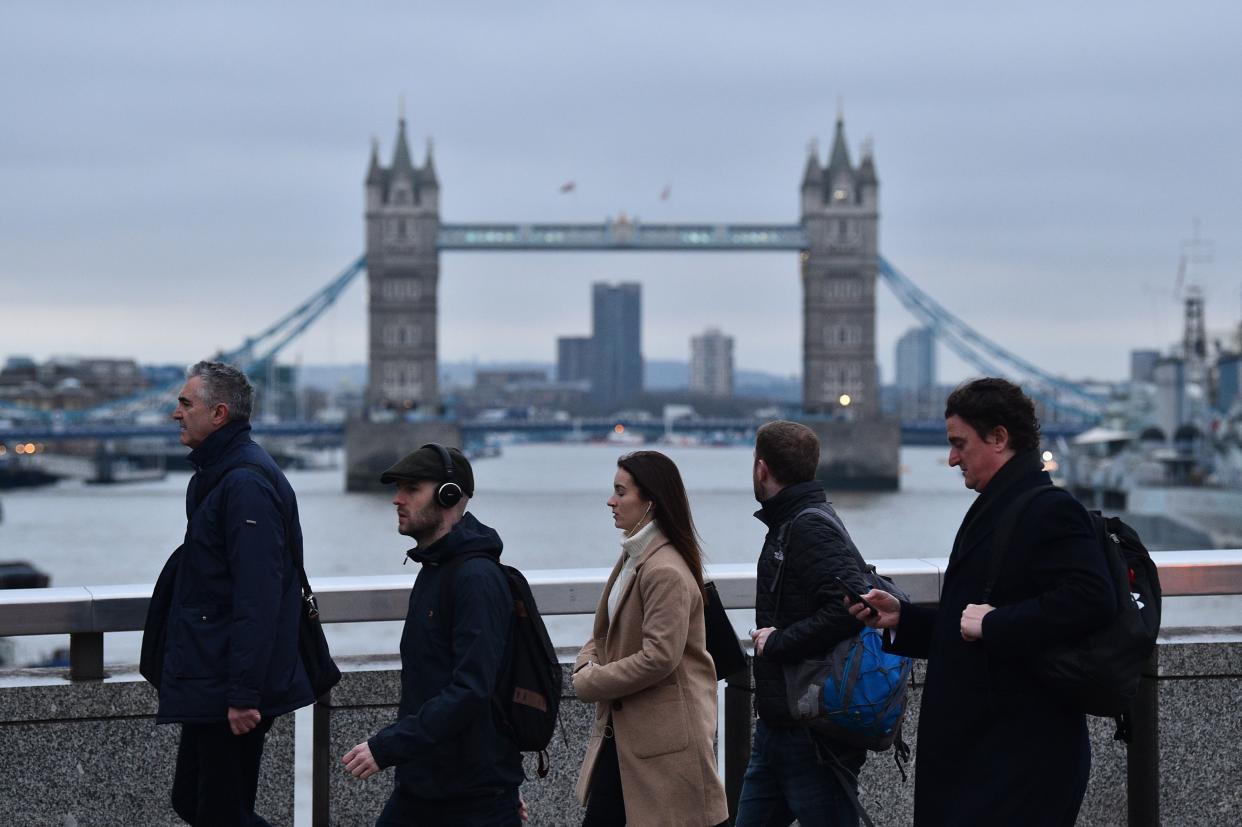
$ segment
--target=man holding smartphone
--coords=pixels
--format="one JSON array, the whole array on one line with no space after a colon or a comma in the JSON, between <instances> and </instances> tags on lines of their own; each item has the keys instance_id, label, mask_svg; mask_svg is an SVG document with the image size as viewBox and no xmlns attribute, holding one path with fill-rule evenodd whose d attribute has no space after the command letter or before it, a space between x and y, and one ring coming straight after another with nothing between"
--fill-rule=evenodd
<instances>
[{"instance_id":1,"label":"man holding smartphone","mask_svg":"<svg viewBox=\"0 0 1242 827\"><path fill-rule=\"evenodd\" d=\"M754 515L769 528L757 565L756 628L751 634L754 645L755 704L758 716L751 755L739 801L736 826L789 824L796 818L803 827L858 824L855 806L858 772L865 759L865 751L825 739L791 718L784 676L784 666L824 653L841 640L857 633L861 627L846 609L841 583L855 596L864 583L860 562L816 477L821 445L813 430L795 422L779 421L763 425L757 433L753 469L754 492L762 508Z\"/></svg>"},{"instance_id":2,"label":"man holding smartphone","mask_svg":"<svg viewBox=\"0 0 1242 827\"><path fill-rule=\"evenodd\" d=\"M1032 402L1015 384L989 377L957 388L946 401L949 465L960 469L966 486L979 493L958 530L936 608L910 605L879 589L861 595L875 610L854 603L849 609L858 620L886 631L886 650L928 660L916 742L915 825L1002 824L1074 825L1085 791L1091 761L1085 715L1070 709L1040 685L1033 655L1052 644L1080 637L1104 625L1117 609L1107 568L1086 510L1069 493L1057 488L1039 495L1018 515L1008 548L992 548L997 525L1024 491L1051 484L1039 454L1039 427ZM1004 554L1003 575L996 581L990 602L983 600L991 555Z\"/></svg>"}]
</instances>

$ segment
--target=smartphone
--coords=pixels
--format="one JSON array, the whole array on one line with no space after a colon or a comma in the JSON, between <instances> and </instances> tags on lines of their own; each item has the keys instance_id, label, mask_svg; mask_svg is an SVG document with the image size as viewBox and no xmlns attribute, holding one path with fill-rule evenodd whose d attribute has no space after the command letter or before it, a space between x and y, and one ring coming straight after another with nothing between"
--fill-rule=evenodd
<instances>
[{"instance_id":1,"label":"smartphone","mask_svg":"<svg viewBox=\"0 0 1242 827\"><path fill-rule=\"evenodd\" d=\"M872 617L878 616L880 612L866 600L845 583L839 576L833 579L836 585L853 606L860 603L868 609Z\"/></svg>"}]
</instances>

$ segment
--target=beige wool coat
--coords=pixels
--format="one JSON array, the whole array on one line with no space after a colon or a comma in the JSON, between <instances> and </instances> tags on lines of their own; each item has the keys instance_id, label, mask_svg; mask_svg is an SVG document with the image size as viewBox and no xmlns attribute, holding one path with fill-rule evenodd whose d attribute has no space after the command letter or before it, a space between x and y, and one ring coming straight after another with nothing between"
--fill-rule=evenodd
<instances>
[{"instance_id":1,"label":"beige wool coat","mask_svg":"<svg viewBox=\"0 0 1242 827\"><path fill-rule=\"evenodd\" d=\"M702 595L685 560L659 531L637 559L634 572L624 585L611 624L608 615L608 596L627 556L623 553L614 567L597 608L592 639L579 651L572 683L579 700L597 703L595 720L577 786L578 799L585 805L606 725L610 716L615 737L627 822L638 827L710 827L728 819L725 791L718 776L714 743L717 723L717 684L713 660L706 650Z\"/></svg>"}]
</instances>

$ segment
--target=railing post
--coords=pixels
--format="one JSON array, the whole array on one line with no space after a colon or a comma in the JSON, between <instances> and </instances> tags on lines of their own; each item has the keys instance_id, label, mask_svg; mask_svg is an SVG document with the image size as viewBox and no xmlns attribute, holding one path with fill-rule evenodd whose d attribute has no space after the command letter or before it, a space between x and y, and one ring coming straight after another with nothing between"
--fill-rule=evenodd
<instances>
[{"instance_id":1,"label":"railing post","mask_svg":"<svg viewBox=\"0 0 1242 827\"><path fill-rule=\"evenodd\" d=\"M326 696L317 700L313 706L312 719L312 827L330 827L329 773L331 766L330 743L330 714Z\"/></svg>"},{"instance_id":2,"label":"railing post","mask_svg":"<svg viewBox=\"0 0 1242 827\"><path fill-rule=\"evenodd\" d=\"M104 637L102 632L70 633L70 680L76 681L87 680L100 680L105 677L103 661Z\"/></svg>"},{"instance_id":3,"label":"railing post","mask_svg":"<svg viewBox=\"0 0 1242 827\"><path fill-rule=\"evenodd\" d=\"M729 824L733 824L736 814L744 776L751 754L753 717L752 713L753 679L749 663L747 668L726 678L724 720L724 743L725 785L729 816Z\"/></svg>"},{"instance_id":4,"label":"railing post","mask_svg":"<svg viewBox=\"0 0 1242 827\"><path fill-rule=\"evenodd\" d=\"M1131 741L1127 750L1127 811L1129 827L1159 827L1160 819L1159 788L1160 784L1158 722L1158 645L1153 651L1144 669L1132 712L1131 729Z\"/></svg>"}]
</instances>

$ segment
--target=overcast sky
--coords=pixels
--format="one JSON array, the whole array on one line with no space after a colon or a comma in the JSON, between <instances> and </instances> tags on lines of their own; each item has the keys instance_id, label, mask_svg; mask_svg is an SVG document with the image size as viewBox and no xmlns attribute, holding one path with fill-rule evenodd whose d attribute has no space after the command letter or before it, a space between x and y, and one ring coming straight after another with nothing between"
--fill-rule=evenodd
<instances>
[{"instance_id":1,"label":"overcast sky","mask_svg":"<svg viewBox=\"0 0 1242 827\"><path fill-rule=\"evenodd\" d=\"M881 181L881 252L938 300L985 333L1048 369L1072 376L1122 377L1131 348L1165 346L1180 333L1180 310L1172 295L1182 243L1198 218L1214 254L1190 272L1207 294L1209 327L1235 329L1242 313L1242 8L1236 3L1034 2L1023 12L998 3L412 3L8 3L0 21L0 354L134 356L144 361L187 363L258 331L332 278L363 250L363 182L372 135L390 158L402 94L417 155L433 136L444 220L596 221L622 212L645 221L797 221L799 181L811 137L827 152L840 95L852 154L871 136ZM712 324L735 336L738 366L788 374L800 371L801 301L796 256L759 254L445 254L441 274L440 345L443 359L554 359L555 335L589 333L589 284L600 279L642 281L646 357L687 359L689 336ZM358 362L365 357L365 297L360 283L287 355L305 362ZM886 291L880 291L878 356L890 380L894 342L914 321ZM962 379L968 369L943 357L941 379Z\"/></svg>"}]
</instances>

